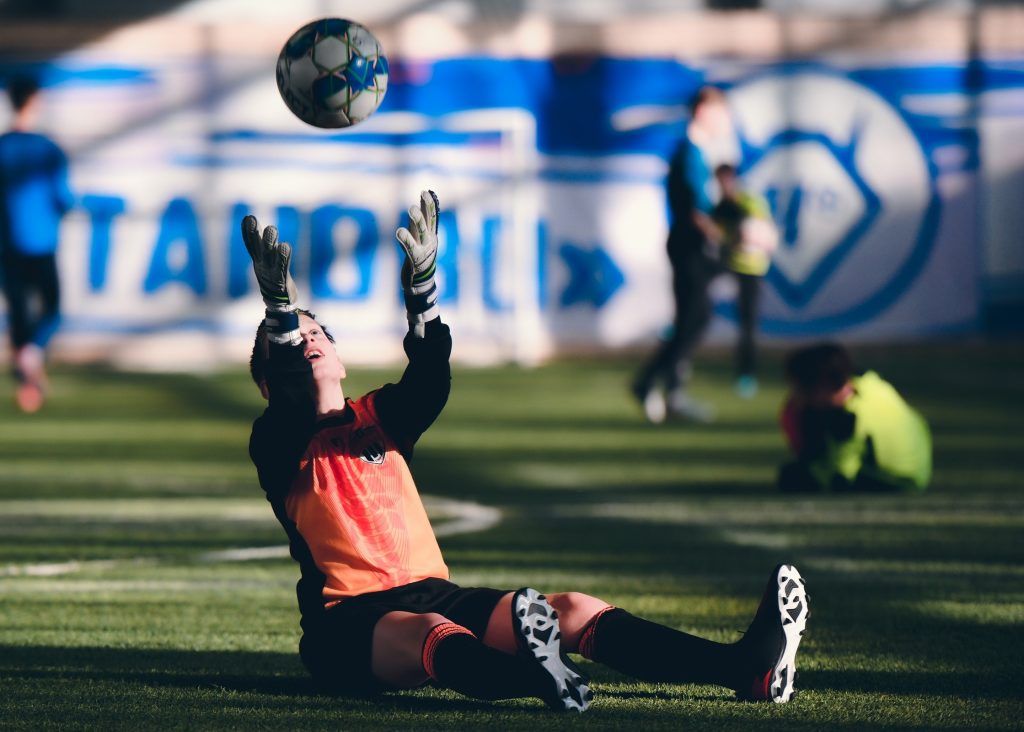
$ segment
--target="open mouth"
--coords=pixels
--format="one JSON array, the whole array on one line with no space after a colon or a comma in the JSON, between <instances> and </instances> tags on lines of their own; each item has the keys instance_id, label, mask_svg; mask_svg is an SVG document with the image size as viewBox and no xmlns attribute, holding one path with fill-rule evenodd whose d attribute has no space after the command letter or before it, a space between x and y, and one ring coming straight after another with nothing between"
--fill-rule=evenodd
<instances>
[{"instance_id":1,"label":"open mouth","mask_svg":"<svg viewBox=\"0 0 1024 732\"><path fill-rule=\"evenodd\" d=\"M305 353L305 357L308 361L313 362L323 358L324 354L320 351L315 349L313 349Z\"/></svg>"}]
</instances>

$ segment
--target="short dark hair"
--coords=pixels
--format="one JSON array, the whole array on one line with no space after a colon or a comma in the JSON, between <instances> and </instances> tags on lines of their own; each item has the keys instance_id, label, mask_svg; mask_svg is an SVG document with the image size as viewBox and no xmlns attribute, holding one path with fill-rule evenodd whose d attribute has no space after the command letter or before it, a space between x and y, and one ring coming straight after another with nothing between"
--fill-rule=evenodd
<instances>
[{"instance_id":1,"label":"short dark hair","mask_svg":"<svg viewBox=\"0 0 1024 732\"><path fill-rule=\"evenodd\" d=\"M258 385L265 381L266 377L267 351L266 331L265 324L261 322L256 331L249 366L250 374L254 382ZM324 334L331 343L335 343L335 338L325 326L318 321L314 313L304 309L296 309L296 313L304 315L317 322Z\"/></svg>"},{"instance_id":2,"label":"short dark hair","mask_svg":"<svg viewBox=\"0 0 1024 732\"><path fill-rule=\"evenodd\" d=\"M737 167L732 164L724 163L719 165L713 170L716 177L727 175L736 175L738 172Z\"/></svg>"},{"instance_id":3,"label":"short dark hair","mask_svg":"<svg viewBox=\"0 0 1024 732\"><path fill-rule=\"evenodd\" d=\"M20 75L10 79L7 84L7 93L11 104L15 112L20 112L41 89L39 81L34 77L26 75Z\"/></svg>"},{"instance_id":4,"label":"short dark hair","mask_svg":"<svg viewBox=\"0 0 1024 732\"><path fill-rule=\"evenodd\" d=\"M692 117L699 107L708 103L720 103L725 104L726 98L722 90L715 86L708 85L700 87L689 99L688 106L689 111Z\"/></svg>"},{"instance_id":5,"label":"short dark hair","mask_svg":"<svg viewBox=\"0 0 1024 732\"><path fill-rule=\"evenodd\" d=\"M812 391L822 387L834 393L843 388L855 372L852 360L847 350L837 343L821 343L797 350L787 355L784 368L787 379L802 391Z\"/></svg>"}]
</instances>

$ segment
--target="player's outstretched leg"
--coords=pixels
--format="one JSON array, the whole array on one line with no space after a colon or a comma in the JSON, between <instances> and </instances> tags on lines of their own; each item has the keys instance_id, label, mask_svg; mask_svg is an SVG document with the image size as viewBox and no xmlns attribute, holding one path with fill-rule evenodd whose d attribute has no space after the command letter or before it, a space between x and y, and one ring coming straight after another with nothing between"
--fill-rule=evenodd
<instances>
[{"instance_id":1,"label":"player's outstretched leg","mask_svg":"<svg viewBox=\"0 0 1024 732\"><path fill-rule=\"evenodd\" d=\"M756 614L745 635L736 645L741 650L751 671L748 688L737 688L737 696L743 699L784 703L793 698L796 669L796 654L810 614L805 582L793 565L781 564L773 570Z\"/></svg>"},{"instance_id":2,"label":"player's outstretched leg","mask_svg":"<svg viewBox=\"0 0 1024 732\"><path fill-rule=\"evenodd\" d=\"M511 607L513 628L521 654L536 661L552 679L550 693L544 697L545 702L554 709L582 712L587 708L592 698L589 681L583 673L567 656L561 646L561 636L557 613L542 594L531 588L522 588L513 595Z\"/></svg>"},{"instance_id":3,"label":"player's outstretched leg","mask_svg":"<svg viewBox=\"0 0 1024 732\"><path fill-rule=\"evenodd\" d=\"M609 606L598 612L586 626L580 637L578 651L585 657L638 679L661 682L715 684L734 690L741 699L784 702L792 698L796 651L808 617L808 599L801 576L792 565L779 565L772 573L765 595L745 636L739 642L726 644L714 642L639 618L622 609Z\"/></svg>"}]
</instances>

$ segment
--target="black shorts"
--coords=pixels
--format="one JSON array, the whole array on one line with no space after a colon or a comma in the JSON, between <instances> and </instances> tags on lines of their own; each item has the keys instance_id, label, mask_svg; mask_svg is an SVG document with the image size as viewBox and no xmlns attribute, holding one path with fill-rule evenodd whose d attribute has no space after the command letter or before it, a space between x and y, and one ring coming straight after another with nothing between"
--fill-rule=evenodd
<instances>
[{"instance_id":1,"label":"black shorts","mask_svg":"<svg viewBox=\"0 0 1024 732\"><path fill-rule=\"evenodd\" d=\"M436 613L466 628L482 639L493 611L502 596L512 591L489 588L463 588L446 580L430 578L383 591L368 593L347 599L329 609L314 627L307 627L300 643L300 657L319 686L334 693L371 694L388 689L387 685L374 677L371 666L373 631L378 621L389 612Z\"/></svg>"}]
</instances>

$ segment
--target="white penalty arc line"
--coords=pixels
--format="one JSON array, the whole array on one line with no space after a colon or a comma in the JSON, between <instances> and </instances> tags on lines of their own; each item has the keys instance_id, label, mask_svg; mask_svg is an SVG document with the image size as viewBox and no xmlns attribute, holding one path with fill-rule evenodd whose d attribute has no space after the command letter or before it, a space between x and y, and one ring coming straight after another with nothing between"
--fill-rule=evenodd
<instances>
[{"instance_id":1,"label":"white penalty arc line","mask_svg":"<svg viewBox=\"0 0 1024 732\"><path fill-rule=\"evenodd\" d=\"M428 508L441 515L453 518L434 527L434 536L441 537L484 531L500 523L503 515L499 509L472 502L445 498L422 496ZM288 545L251 547L205 552L199 555L196 559L201 562L238 562L285 558L290 556Z\"/></svg>"},{"instance_id":2,"label":"white penalty arc line","mask_svg":"<svg viewBox=\"0 0 1024 732\"><path fill-rule=\"evenodd\" d=\"M102 570L112 568L131 560L71 560L63 562L30 564L24 565L9 565L5 567L0 567L0 577L14 577L18 576L39 577L49 577L65 575L87 569L95 569Z\"/></svg>"},{"instance_id":3,"label":"white penalty arc line","mask_svg":"<svg viewBox=\"0 0 1024 732\"><path fill-rule=\"evenodd\" d=\"M423 495L425 505L435 513L450 519L434 527L435 536L442 537L485 531L499 524L503 518L500 509L472 502ZM134 557L125 559L79 560L0 567L0 577L51 577L69 574L89 569L104 570L128 563L137 564L156 563L152 557ZM193 557L194 561L206 563L239 562L286 558L290 556L288 544L270 546L250 547L204 552Z\"/></svg>"}]
</instances>

